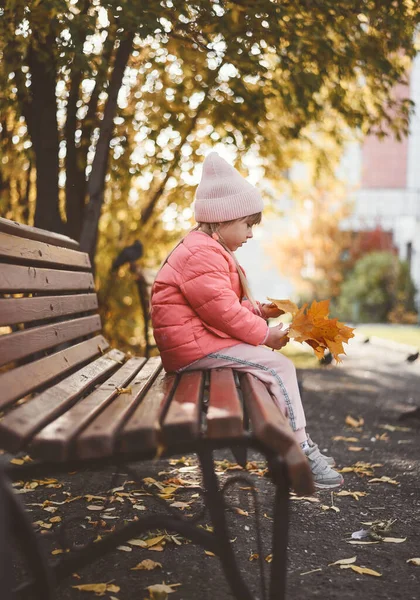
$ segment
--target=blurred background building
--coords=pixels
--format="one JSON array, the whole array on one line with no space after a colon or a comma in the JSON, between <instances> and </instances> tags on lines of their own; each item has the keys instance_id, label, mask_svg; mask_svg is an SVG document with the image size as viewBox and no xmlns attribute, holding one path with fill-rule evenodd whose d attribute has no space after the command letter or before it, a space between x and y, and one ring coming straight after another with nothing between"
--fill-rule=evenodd
<instances>
[{"instance_id":1,"label":"blurred background building","mask_svg":"<svg viewBox=\"0 0 420 600\"><path fill-rule=\"evenodd\" d=\"M390 233L401 259L408 261L412 278L418 290L420 290L420 59L417 55L409 79L409 95L406 86L401 86L395 91L399 95L409 97L416 103L416 109L411 121L409 136L400 141L391 136L381 140L374 136L368 136L362 144L352 144L348 149L343 159L340 174L357 189L354 194L354 213L344 227L357 231L366 231L379 227L384 231ZM417 300L418 307L420 302L418 293Z\"/></svg>"}]
</instances>

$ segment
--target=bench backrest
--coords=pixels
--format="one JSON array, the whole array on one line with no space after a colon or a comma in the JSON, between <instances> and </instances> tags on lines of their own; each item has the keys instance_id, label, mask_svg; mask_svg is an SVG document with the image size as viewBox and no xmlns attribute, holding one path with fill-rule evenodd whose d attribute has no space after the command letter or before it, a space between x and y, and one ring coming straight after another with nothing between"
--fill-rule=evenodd
<instances>
[{"instance_id":1,"label":"bench backrest","mask_svg":"<svg viewBox=\"0 0 420 600\"><path fill-rule=\"evenodd\" d=\"M0 218L0 410L31 393L64 376L105 351L108 347L106 340L100 335L101 325L89 256L80 250L77 242L64 236L33 228Z\"/></svg>"}]
</instances>

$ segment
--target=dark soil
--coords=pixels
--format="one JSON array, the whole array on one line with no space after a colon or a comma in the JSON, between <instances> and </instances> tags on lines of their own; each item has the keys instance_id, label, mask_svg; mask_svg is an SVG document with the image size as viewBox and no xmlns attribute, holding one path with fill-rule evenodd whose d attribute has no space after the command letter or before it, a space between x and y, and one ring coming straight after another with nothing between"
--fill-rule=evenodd
<instances>
[{"instance_id":1,"label":"dark soil","mask_svg":"<svg viewBox=\"0 0 420 600\"><path fill-rule=\"evenodd\" d=\"M420 557L420 420L399 418L407 411L419 405L420 366L406 364L403 355L360 346L354 348L344 368L331 367L300 372L304 393L304 403L311 437L334 456L340 468L352 466L358 461L381 465L372 468L373 476L346 472L343 490L367 493L358 499L324 492L316 493L314 502L303 499L291 499L287 599L321 598L327 600L357 598L373 600L399 599L412 600L420 598L420 567L406 562L410 559ZM139 600L150 597L146 587L155 583L180 584L169 597L174 600L223 600L231 598L218 558L206 554L203 549L182 540L181 545L167 542L162 552L132 546L131 552L117 550L62 582L57 589L57 600L74 600L95 598L95 594L78 591L71 586L89 583L112 582L121 589L117 592L107 592L104 597L122 600ZM132 474L123 472L114 477L111 469L99 473L81 472L58 477L58 488L41 484L35 489L21 495L33 520L48 523L52 517L75 518L69 531L71 541L81 543L135 518L140 512L132 507L135 496L123 496L105 505L109 511L89 511L87 506L104 505L103 501L84 498L88 494L102 496L109 490L123 485L126 493L141 489L141 485L127 482L133 480ZM231 536L244 576L257 598L261 598L258 561L249 558L258 551L254 507L245 483L230 490L228 497L231 505L248 512L248 517L229 511ZM264 464L259 455L252 455L248 477L257 485L260 515L259 526L263 543L262 554L266 558L271 552L271 508L274 487L264 473ZM176 465L161 460L149 463L136 471L139 479L151 477L158 481L173 477L197 481L200 470L178 470L196 464L194 456ZM381 542L370 545L349 545L352 532L368 527L362 522L393 521L387 537L407 539L401 543ZM328 564L355 556L356 565L374 570L382 576L372 576ZM192 504L184 511L191 514L199 508L200 498L191 498L194 491L175 492L174 499ZM226 461L219 466L221 482L241 472L229 469L233 456L226 453L217 457ZM42 535L48 554L59 547L57 539L50 534L61 526L59 521ZM130 570L145 558L160 562L163 568L150 571ZM62 505L49 505L57 508L55 513L47 512L48 505L38 506L46 500L58 502L77 496L82 498ZM150 512L157 503L152 496L138 496L138 502ZM359 428L353 428L346 424L347 415L365 420ZM389 477L398 483L369 483L370 478ZM333 439L338 436L358 438L353 442ZM339 511L326 507L336 506Z\"/></svg>"}]
</instances>

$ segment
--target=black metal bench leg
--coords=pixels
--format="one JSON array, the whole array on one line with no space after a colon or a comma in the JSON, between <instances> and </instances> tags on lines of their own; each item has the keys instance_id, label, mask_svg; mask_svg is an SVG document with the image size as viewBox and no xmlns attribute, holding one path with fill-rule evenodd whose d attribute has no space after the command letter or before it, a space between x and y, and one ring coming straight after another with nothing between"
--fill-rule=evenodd
<instances>
[{"instance_id":1,"label":"black metal bench leg","mask_svg":"<svg viewBox=\"0 0 420 600\"><path fill-rule=\"evenodd\" d=\"M14 586L12 563L10 550L11 546L10 516L8 510L7 494L5 488L5 482L4 475L0 472L0 538L1 542L0 549L0 583L1 597L5 600L13 600L13 595L12 590Z\"/></svg>"},{"instance_id":2,"label":"black metal bench leg","mask_svg":"<svg viewBox=\"0 0 420 600\"><path fill-rule=\"evenodd\" d=\"M18 498L14 493L5 476L0 473L1 504L8 520L8 538L12 535L17 542L25 559L25 564L30 572L28 577L33 577L30 589L30 599L34 598L38 600L52 600L53 596L53 592L52 573L48 565L43 549L40 545L32 524L22 504ZM18 597L20 586L18 582L15 590ZM6 551L10 551L10 546L7 546ZM13 570L9 569L9 576ZM12 594L9 598L15 598ZM22 587L26 587L24 583ZM8 595L4 596L8 599Z\"/></svg>"},{"instance_id":3,"label":"black metal bench leg","mask_svg":"<svg viewBox=\"0 0 420 600\"><path fill-rule=\"evenodd\" d=\"M246 467L247 461L247 450L246 446L232 446L231 449L233 455L237 463L244 468Z\"/></svg>"},{"instance_id":4,"label":"black metal bench leg","mask_svg":"<svg viewBox=\"0 0 420 600\"><path fill-rule=\"evenodd\" d=\"M286 467L283 463L279 463L274 466L273 479L276 486L274 508L272 555L269 600L281 600L285 599L286 587L287 550L288 540L289 510L289 484Z\"/></svg>"},{"instance_id":5,"label":"black metal bench leg","mask_svg":"<svg viewBox=\"0 0 420 600\"><path fill-rule=\"evenodd\" d=\"M220 490L216 474L214 468L213 455L211 451L198 452L199 459L201 464L206 497L207 501L206 503L211 517L215 535L217 540L219 551L218 552L225 575L231 589L234 595L237 600L254 600L254 597L241 576L232 547L229 541L229 533L226 520L224 499Z\"/></svg>"}]
</instances>

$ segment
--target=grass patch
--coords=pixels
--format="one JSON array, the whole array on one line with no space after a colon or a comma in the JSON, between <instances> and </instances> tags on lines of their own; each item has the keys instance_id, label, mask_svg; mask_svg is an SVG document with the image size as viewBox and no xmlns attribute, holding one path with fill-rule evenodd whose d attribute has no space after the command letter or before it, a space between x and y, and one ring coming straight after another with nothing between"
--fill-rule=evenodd
<instances>
[{"instance_id":1,"label":"grass patch","mask_svg":"<svg viewBox=\"0 0 420 600\"><path fill-rule=\"evenodd\" d=\"M386 325L382 324L380 325L361 325L356 327L356 333L363 335L367 337L374 336L381 338L388 339L393 341L399 343L420 347L420 326L404 325Z\"/></svg>"},{"instance_id":2,"label":"grass patch","mask_svg":"<svg viewBox=\"0 0 420 600\"><path fill-rule=\"evenodd\" d=\"M302 351L299 347L301 345L290 343L281 350L281 353L288 357L294 364L296 368L309 368L311 369L319 367L319 362L315 355L309 351L305 351L302 347Z\"/></svg>"}]
</instances>

